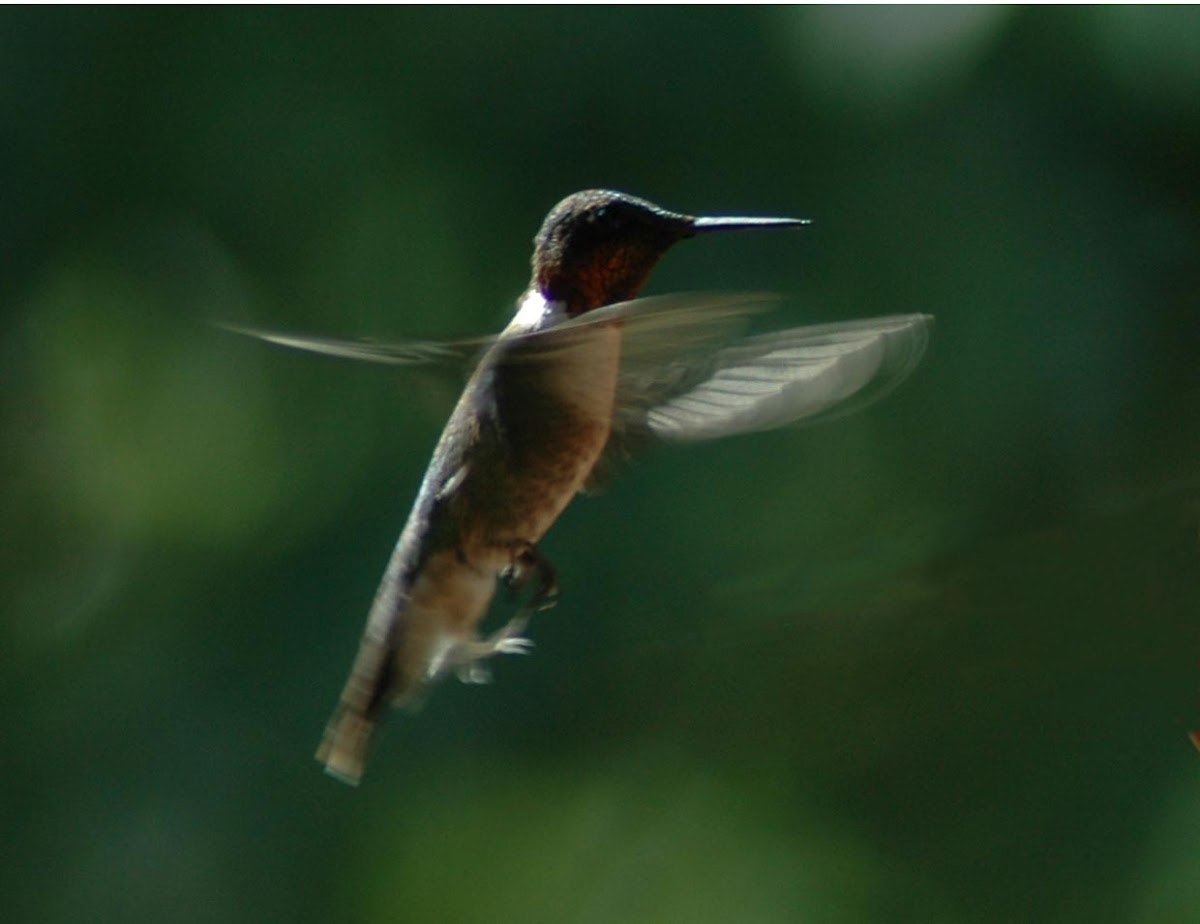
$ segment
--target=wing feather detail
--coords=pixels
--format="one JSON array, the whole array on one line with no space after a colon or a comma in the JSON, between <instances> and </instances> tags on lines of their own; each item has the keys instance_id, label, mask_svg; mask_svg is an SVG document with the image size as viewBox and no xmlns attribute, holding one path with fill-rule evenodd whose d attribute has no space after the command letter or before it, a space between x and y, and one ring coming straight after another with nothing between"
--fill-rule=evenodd
<instances>
[{"instance_id":1,"label":"wing feather detail","mask_svg":"<svg viewBox=\"0 0 1200 924\"><path fill-rule=\"evenodd\" d=\"M643 395L623 394L624 426L636 429L641 424L657 438L676 441L702 440L768 429L852 412L890 392L912 372L925 350L932 318L920 314L888 317L780 331L751 337L713 352L688 369L677 372L673 386L648 403Z\"/></svg>"}]
</instances>

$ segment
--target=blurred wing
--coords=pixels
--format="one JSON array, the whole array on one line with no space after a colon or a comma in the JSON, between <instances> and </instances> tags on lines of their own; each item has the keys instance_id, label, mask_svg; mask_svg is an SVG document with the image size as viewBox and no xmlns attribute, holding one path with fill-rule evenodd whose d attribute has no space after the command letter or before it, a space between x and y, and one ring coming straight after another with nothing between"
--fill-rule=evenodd
<instances>
[{"instance_id":1,"label":"blurred wing","mask_svg":"<svg viewBox=\"0 0 1200 924\"><path fill-rule=\"evenodd\" d=\"M932 317L916 314L791 329L737 339L747 318L766 311L777 299L765 294L688 294L643 298L615 304L531 332L509 331L499 337L391 343L341 340L223 324L226 329L282 346L349 359L396 365L412 365L464 360L502 342L505 363L542 362L571 350L589 350L590 334L596 325L620 324L622 332L622 350L612 435L588 487L604 479L607 469L640 443L650 439L685 441L709 439L849 414L890 392L915 368L926 348Z\"/></svg>"},{"instance_id":2,"label":"blurred wing","mask_svg":"<svg viewBox=\"0 0 1200 924\"><path fill-rule=\"evenodd\" d=\"M902 382L918 364L927 344L932 316L916 314L790 329L735 340L721 339L729 328L713 321L713 311L701 309L694 327L682 311L668 323L626 325L616 408L610 440L585 489L591 491L604 484L619 465L643 444L656 440L695 441L769 429L801 422L809 423L851 413L884 396ZM763 302L742 300L744 317L750 304L760 311ZM730 318L728 302L723 320Z\"/></svg>"},{"instance_id":3,"label":"blurred wing","mask_svg":"<svg viewBox=\"0 0 1200 924\"><path fill-rule=\"evenodd\" d=\"M627 341L623 349L632 355L665 359L694 344L710 342L719 334L740 328L747 317L769 311L778 303L779 297L772 293L685 293L639 298L598 308L560 325L559 329L583 328L616 320L621 322Z\"/></svg>"},{"instance_id":4,"label":"blurred wing","mask_svg":"<svg viewBox=\"0 0 1200 924\"><path fill-rule=\"evenodd\" d=\"M422 365L463 360L491 342L495 338L479 338L450 341L420 341L384 342L364 340L344 340L312 335L272 331L222 322L216 325L231 332L256 338L272 344L345 359L395 365Z\"/></svg>"},{"instance_id":5,"label":"blurred wing","mask_svg":"<svg viewBox=\"0 0 1200 924\"><path fill-rule=\"evenodd\" d=\"M587 348L589 331L600 325L619 322L625 331L638 332L633 342L642 344L641 354L646 360L667 352L667 344L674 355L692 346L728 337L747 315L767 310L776 297L760 294L661 295L616 303L535 331L444 341L399 341L349 340L306 334L275 331L223 322L214 322L222 329L284 347L346 359L393 365L420 365L465 360L504 340L506 362L541 362L567 350Z\"/></svg>"},{"instance_id":6,"label":"blurred wing","mask_svg":"<svg viewBox=\"0 0 1200 924\"><path fill-rule=\"evenodd\" d=\"M660 394L648 405L643 396L629 395L634 425L644 420L645 427L658 438L679 441L709 439L848 414L887 394L909 375L924 354L932 317L925 315L907 315L785 330L752 337L719 350L680 372L669 394Z\"/></svg>"}]
</instances>

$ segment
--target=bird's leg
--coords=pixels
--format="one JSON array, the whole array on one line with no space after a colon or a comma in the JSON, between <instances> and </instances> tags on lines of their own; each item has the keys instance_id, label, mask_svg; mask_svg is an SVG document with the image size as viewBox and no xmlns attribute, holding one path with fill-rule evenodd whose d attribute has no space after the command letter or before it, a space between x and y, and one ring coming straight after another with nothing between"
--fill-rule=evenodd
<instances>
[{"instance_id":1,"label":"bird's leg","mask_svg":"<svg viewBox=\"0 0 1200 924\"><path fill-rule=\"evenodd\" d=\"M557 591L556 570L540 553L534 544L524 540L517 540L510 545L511 563L500 573L500 579L514 599L532 584L532 592L527 602L519 604L518 613L500 629L487 638L458 643L450 660L462 682L485 683L490 680L490 671L480 661L497 654L528 654L534 646L533 641L523 636L531 614L552 607L556 601Z\"/></svg>"},{"instance_id":2,"label":"bird's leg","mask_svg":"<svg viewBox=\"0 0 1200 924\"><path fill-rule=\"evenodd\" d=\"M490 670L480 661L498 654L529 654L535 643L522 635L528 621L528 612L523 610L500 629L485 639L458 642L451 656L451 661L460 680L465 683L488 683L491 678Z\"/></svg>"},{"instance_id":3,"label":"bird's leg","mask_svg":"<svg viewBox=\"0 0 1200 924\"><path fill-rule=\"evenodd\" d=\"M535 612L551 608L556 602L558 591L556 570L532 542L517 540L511 545L512 557L511 562L501 573L500 578L514 597L535 581L530 599L522 607L522 611Z\"/></svg>"}]
</instances>

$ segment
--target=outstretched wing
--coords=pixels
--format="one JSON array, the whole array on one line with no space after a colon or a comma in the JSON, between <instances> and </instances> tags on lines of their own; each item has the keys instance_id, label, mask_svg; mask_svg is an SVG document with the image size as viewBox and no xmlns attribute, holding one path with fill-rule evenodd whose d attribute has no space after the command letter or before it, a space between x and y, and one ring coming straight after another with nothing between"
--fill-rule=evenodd
<instances>
[{"instance_id":1,"label":"outstretched wing","mask_svg":"<svg viewBox=\"0 0 1200 924\"><path fill-rule=\"evenodd\" d=\"M857 410L891 391L917 366L927 344L933 317L919 313L783 330L746 337L740 335L746 319L769 310L776 297L765 294L686 294L642 298L612 305L537 330L509 331L497 337L391 343L342 340L223 324L226 329L276 344L342 358L398 365L418 365L464 361L501 340L508 344L505 362L540 362L567 349L586 349L590 327L618 322L622 331L622 349L612 436L591 483L603 479L605 471L639 444L654 439L676 441L702 440L831 418Z\"/></svg>"},{"instance_id":2,"label":"outstretched wing","mask_svg":"<svg viewBox=\"0 0 1200 924\"><path fill-rule=\"evenodd\" d=\"M280 331L214 320L215 327L276 345L344 359L392 365L423 365L470 359L502 339L513 345L508 361L536 361L586 342L588 329L616 321L638 335L633 344L636 354L651 361L731 335L747 316L767 311L777 300L776 295L742 294L682 294L646 297L605 306L575 318L534 329L510 331L490 336L445 340L382 341L367 339L342 339L304 333Z\"/></svg>"},{"instance_id":3,"label":"outstretched wing","mask_svg":"<svg viewBox=\"0 0 1200 924\"><path fill-rule=\"evenodd\" d=\"M654 441L696 441L828 419L856 411L887 394L904 380L919 363L927 344L933 317L921 313L783 330L737 339L721 324L737 314L728 302L719 313L699 296L693 320L680 304L671 319L661 317L643 327L635 320L624 325L622 362L612 437L586 488L590 490L606 481L613 469L644 444ZM749 303L761 311L761 298Z\"/></svg>"},{"instance_id":4,"label":"outstretched wing","mask_svg":"<svg viewBox=\"0 0 1200 924\"><path fill-rule=\"evenodd\" d=\"M249 336L277 345L345 359L395 365L424 365L465 359L492 342L495 338L477 338L449 341L414 341L386 342L367 340L344 340L315 335L275 331L223 322L215 322L217 326L234 333Z\"/></svg>"},{"instance_id":5,"label":"outstretched wing","mask_svg":"<svg viewBox=\"0 0 1200 924\"><path fill-rule=\"evenodd\" d=\"M641 424L661 439L677 440L709 439L848 414L887 394L912 372L926 348L931 318L926 315L906 315L791 329L751 337L719 350L682 369L666 393L628 395L627 425Z\"/></svg>"}]
</instances>

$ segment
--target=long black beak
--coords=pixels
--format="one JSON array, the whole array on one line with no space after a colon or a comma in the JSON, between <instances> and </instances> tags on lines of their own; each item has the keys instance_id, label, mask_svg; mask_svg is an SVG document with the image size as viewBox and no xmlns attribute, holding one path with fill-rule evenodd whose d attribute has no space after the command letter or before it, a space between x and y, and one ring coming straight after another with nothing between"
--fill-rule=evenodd
<instances>
[{"instance_id":1,"label":"long black beak","mask_svg":"<svg viewBox=\"0 0 1200 924\"><path fill-rule=\"evenodd\" d=\"M811 223L808 219L748 217L697 217L692 220L691 226L693 233L698 234L712 231L753 229L760 228L800 227Z\"/></svg>"}]
</instances>

